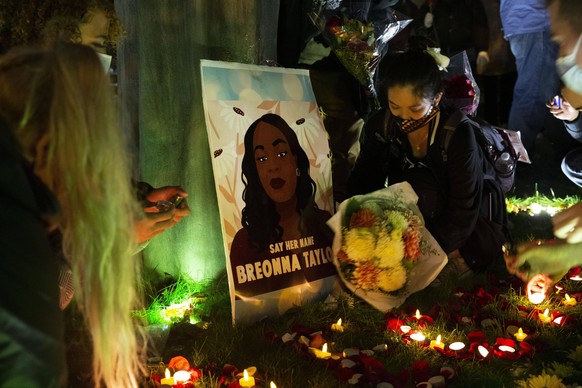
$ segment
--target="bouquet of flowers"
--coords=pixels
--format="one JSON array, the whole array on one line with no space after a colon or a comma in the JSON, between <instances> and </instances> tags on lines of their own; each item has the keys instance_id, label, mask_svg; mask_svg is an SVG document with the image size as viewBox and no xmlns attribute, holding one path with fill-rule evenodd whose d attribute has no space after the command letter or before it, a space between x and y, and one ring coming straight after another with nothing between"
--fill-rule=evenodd
<instances>
[{"instance_id":1,"label":"bouquet of flowers","mask_svg":"<svg viewBox=\"0 0 582 388\"><path fill-rule=\"evenodd\" d=\"M478 109L480 97L480 91L474 78L466 52L463 51L451 57L447 70L447 75L444 86L444 97L448 103L456 107L468 115L474 115Z\"/></svg>"},{"instance_id":2,"label":"bouquet of flowers","mask_svg":"<svg viewBox=\"0 0 582 388\"><path fill-rule=\"evenodd\" d=\"M335 232L333 245L334 263L342 280L348 289L381 311L387 311L402 304L409 295L424 288L435 279L447 262L447 257L438 244L425 228L423 219L416 204L418 198L409 184L405 182L368 194L352 197L341 204L339 210L327 223Z\"/></svg>"},{"instance_id":3,"label":"bouquet of flowers","mask_svg":"<svg viewBox=\"0 0 582 388\"><path fill-rule=\"evenodd\" d=\"M387 44L394 36L408 25L413 20L395 20L395 14L390 15L390 24L386 20L373 22L368 20L368 15L356 12L349 12L339 9L316 12L310 15L312 20L337 57L346 69L364 86L371 97L376 98L376 94L374 86L374 77L375 71L386 50Z\"/></svg>"}]
</instances>

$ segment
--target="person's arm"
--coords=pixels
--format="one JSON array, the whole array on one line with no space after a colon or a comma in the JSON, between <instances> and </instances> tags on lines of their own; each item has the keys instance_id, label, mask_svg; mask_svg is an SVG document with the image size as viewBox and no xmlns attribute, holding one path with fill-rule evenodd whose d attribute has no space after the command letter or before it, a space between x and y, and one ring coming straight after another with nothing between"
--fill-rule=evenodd
<instances>
[{"instance_id":1,"label":"person's arm","mask_svg":"<svg viewBox=\"0 0 582 388\"><path fill-rule=\"evenodd\" d=\"M548 107L551 114L558 119L563 121L566 129L571 137L582 142L582 120L580 117L580 111L576 110L567 100L557 95L552 101L547 104Z\"/></svg>"},{"instance_id":2,"label":"person's arm","mask_svg":"<svg viewBox=\"0 0 582 388\"><path fill-rule=\"evenodd\" d=\"M428 228L440 244L445 252L451 252L461 247L471 234L479 214L480 202L483 185L482 161L473 130L468 123L460 123L451 138L447 152L446 172L447 180L442 184L447 203L444 211L427 225ZM440 142L438 136L435 142L431 147L438 147L440 153ZM441 124L438 129L443 134L444 129Z\"/></svg>"},{"instance_id":3,"label":"person's arm","mask_svg":"<svg viewBox=\"0 0 582 388\"><path fill-rule=\"evenodd\" d=\"M386 182L389 153L389 145L385 138L381 135L383 132L385 110L382 110L373 115L364 126L360 139L360 152L349 178L347 191L349 196L360 194L365 194L383 188Z\"/></svg>"},{"instance_id":4,"label":"person's arm","mask_svg":"<svg viewBox=\"0 0 582 388\"><path fill-rule=\"evenodd\" d=\"M579 203L553 216L552 221L554 233L555 236L561 239L565 239L568 243L573 244L582 242L582 203Z\"/></svg>"},{"instance_id":5,"label":"person's arm","mask_svg":"<svg viewBox=\"0 0 582 388\"><path fill-rule=\"evenodd\" d=\"M571 137L581 142L582 142L582 120L580 116L581 116L579 113L578 115L574 120L570 121L564 121L564 124L567 131L570 135Z\"/></svg>"},{"instance_id":6,"label":"person's arm","mask_svg":"<svg viewBox=\"0 0 582 388\"><path fill-rule=\"evenodd\" d=\"M528 278L538 274L545 274L551 277L553 281L557 281L567 273L570 268L582 264L582 260L581 256L582 250L582 243L570 244L563 241L557 241L553 242L549 242L539 245L533 243L521 248L517 256L516 268Z\"/></svg>"}]
</instances>

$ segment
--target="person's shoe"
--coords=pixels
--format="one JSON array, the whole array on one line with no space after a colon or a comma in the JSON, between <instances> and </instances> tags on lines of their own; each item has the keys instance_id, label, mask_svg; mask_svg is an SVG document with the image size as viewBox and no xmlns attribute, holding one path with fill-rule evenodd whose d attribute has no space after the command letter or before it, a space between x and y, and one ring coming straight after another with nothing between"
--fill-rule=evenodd
<instances>
[{"instance_id":1,"label":"person's shoe","mask_svg":"<svg viewBox=\"0 0 582 388\"><path fill-rule=\"evenodd\" d=\"M461 256L454 256L448 258L448 262L444 268L441 271L437 277L430 285L436 287L440 286L444 282L450 279L454 279L458 280L463 279L474 274L474 273Z\"/></svg>"}]
</instances>

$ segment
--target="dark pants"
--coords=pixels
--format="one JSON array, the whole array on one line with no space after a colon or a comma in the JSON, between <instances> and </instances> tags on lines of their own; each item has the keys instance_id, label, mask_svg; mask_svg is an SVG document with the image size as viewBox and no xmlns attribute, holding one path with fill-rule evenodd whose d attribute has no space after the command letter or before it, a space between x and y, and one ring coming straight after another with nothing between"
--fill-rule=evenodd
<instances>
[{"instance_id":1,"label":"dark pants","mask_svg":"<svg viewBox=\"0 0 582 388\"><path fill-rule=\"evenodd\" d=\"M313 89L319 107L323 110L325 128L329 135L329 143L332 156L332 173L334 200L340 202L346 199L347 181L359 153L359 137L364 124L364 121L360 112L360 84L344 70L320 70L310 69L310 76Z\"/></svg>"}]
</instances>

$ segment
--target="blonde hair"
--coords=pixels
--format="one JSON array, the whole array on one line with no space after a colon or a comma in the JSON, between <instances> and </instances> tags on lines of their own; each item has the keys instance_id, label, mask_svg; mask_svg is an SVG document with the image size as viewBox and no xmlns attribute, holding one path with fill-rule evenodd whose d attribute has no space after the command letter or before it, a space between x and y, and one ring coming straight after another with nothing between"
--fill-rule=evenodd
<instances>
[{"instance_id":1,"label":"blonde hair","mask_svg":"<svg viewBox=\"0 0 582 388\"><path fill-rule=\"evenodd\" d=\"M141 277L140 263L135 253L134 218L139 211L130 185L131 179L126 142L117 124L118 120L112 88L94 51L89 47L67 43L59 43L49 50L33 49L14 49L0 59L0 114L7 122L21 145L23 154L36 165L46 163L42 179L58 198L62 211L59 226L63 236L63 251L72 263L76 299L92 339L93 349L93 373L96 386L137 387L143 372L145 345L141 329L132 320L130 313L141 301L138 284ZM39 138L47 135L46 160L36 150Z\"/></svg>"}]
</instances>

